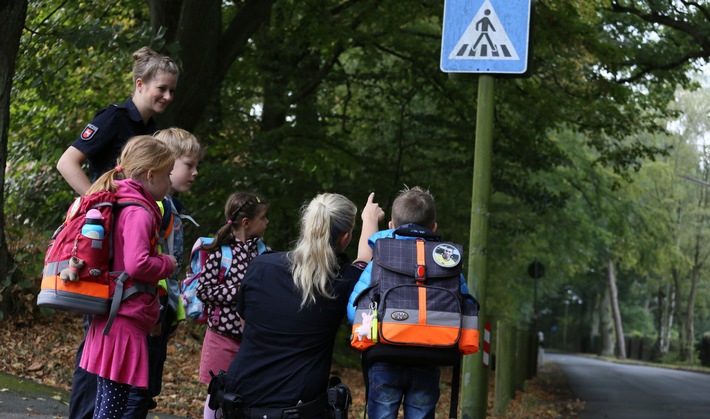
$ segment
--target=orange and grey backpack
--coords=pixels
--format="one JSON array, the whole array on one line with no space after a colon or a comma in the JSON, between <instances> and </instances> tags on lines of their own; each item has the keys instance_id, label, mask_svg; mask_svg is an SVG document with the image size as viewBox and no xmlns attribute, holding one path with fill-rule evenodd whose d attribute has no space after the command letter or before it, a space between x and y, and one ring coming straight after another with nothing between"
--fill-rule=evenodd
<instances>
[{"instance_id":1,"label":"orange and grey backpack","mask_svg":"<svg viewBox=\"0 0 710 419\"><path fill-rule=\"evenodd\" d=\"M355 300L356 309L352 327L351 346L364 352L362 359L364 373L368 363L383 361L413 365L451 365L455 366L454 379L459 380L456 371L460 368L461 356L477 352L479 348L478 313L479 305L474 297L462 291L463 246L442 240L433 233L414 225L395 230L392 238L380 238L375 241L370 285L361 291ZM452 384L452 408L455 398ZM410 237L396 239L394 235ZM458 381L454 385L458 394Z\"/></svg>"},{"instance_id":2,"label":"orange and grey backpack","mask_svg":"<svg viewBox=\"0 0 710 419\"><path fill-rule=\"evenodd\" d=\"M76 199L67 212L65 220L53 234L45 255L43 274L40 291L37 298L37 306L89 315L110 315L103 333L108 334L121 302L137 292L156 293L156 287L135 282L129 287L124 286L130 276L125 272L112 272L114 213L117 208L133 205L138 205L150 211L143 203L132 201L117 200L114 191L100 191ZM110 284L113 280L116 284L114 295L110 295ZM157 225L153 239L157 242Z\"/></svg>"}]
</instances>

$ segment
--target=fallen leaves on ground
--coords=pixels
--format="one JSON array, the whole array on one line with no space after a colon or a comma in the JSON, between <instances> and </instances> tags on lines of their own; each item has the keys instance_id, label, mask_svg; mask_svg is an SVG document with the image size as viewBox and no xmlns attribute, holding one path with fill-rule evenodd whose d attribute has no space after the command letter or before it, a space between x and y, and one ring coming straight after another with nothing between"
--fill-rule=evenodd
<instances>
[{"instance_id":1,"label":"fallen leaves on ground","mask_svg":"<svg viewBox=\"0 0 710 419\"><path fill-rule=\"evenodd\" d=\"M84 333L81 316L61 312L49 315L37 314L11 317L0 321L0 371L70 391L76 351ZM199 364L204 326L188 322L182 324L169 346L161 394L158 398L158 411L188 418L201 418L206 394L206 386L198 381ZM583 404L574 398L560 369L553 364L547 363L537 377L526 382L525 391L518 391L514 400L510 401L504 418L516 419L529 418L575 418L583 408ZM333 370L351 389L353 400L349 416L361 419L364 405L364 389L360 369L335 366ZM449 408L451 375L451 368L443 368L442 373L442 392L436 417L446 417ZM492 417L494 375L490 374L489 415Z\"/></svg>"}]
</instances>

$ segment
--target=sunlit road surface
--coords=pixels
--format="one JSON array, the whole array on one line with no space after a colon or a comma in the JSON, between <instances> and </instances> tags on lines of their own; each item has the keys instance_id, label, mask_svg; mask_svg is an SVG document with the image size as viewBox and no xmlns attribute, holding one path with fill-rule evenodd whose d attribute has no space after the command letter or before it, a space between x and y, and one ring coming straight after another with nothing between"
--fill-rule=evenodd
<instances>
[{"instance_id":1,"label":"sunlit road surface","mask_svg":"<svg viewBox=\"0 0 710 419\"><path fill-rule=\"evenodd\" d=\"M617 419L644 418L683 419L710 418L710 374L610 362L580 356L561 354L554 354L547 352L544 361L551 361L561 367L568 379L571 389L586 404L580 419L593 419L604 418Z\"/></svg>"}]
</instances>

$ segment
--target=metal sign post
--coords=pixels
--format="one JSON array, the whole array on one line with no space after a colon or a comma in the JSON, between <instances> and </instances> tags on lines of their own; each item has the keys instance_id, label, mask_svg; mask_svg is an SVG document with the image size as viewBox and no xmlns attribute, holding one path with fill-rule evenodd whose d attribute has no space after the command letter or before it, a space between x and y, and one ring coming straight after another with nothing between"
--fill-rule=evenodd
<instances>
[{"instance_id":1,"label":"metal sign post","mask_svg":"<svg viewBox=\"0 0 710 419\"><path fill-rule=\"evenodd\" d=\"M494 108L494 74L523 74L528 70L529 34L531 11L531 0L445 0L442 36L442 46L440 66L442 71L452 73L479 73L475 145L473 171L473 182L469 247L468 286L477 296L481 304L479 315L479 326L480 336L485 336L485 330L481 329L486 323L486 289L487 247L493 122ZM487 413L488 389L490 366L482 361L484 355L480 352L464 357L462 372L461 414L463 419L485 418Z\"/></svg>"}]
</instances>

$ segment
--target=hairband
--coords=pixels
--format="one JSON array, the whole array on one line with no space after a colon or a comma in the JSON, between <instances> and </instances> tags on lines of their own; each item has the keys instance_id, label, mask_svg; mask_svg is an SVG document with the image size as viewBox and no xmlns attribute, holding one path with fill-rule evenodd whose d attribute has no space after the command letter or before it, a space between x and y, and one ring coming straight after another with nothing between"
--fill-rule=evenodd
<instances>
[{"instance_id":1,"label":"hairband","mask_svg":"<svg viewBox=\"0 0 710 419\"><path fill-rule=\"evenodd\" d=\"M119 165L118 164L115 168L115 171L119 173L123 172L122 171L122 167Z\"/></svg>"},{"instance_id":2,"label":"hairband","mask_svg":"<svg viewBox=\"0 0 710 419\"><path fill-rule=\"evenodd\" d=\"M226 223L229 225L230 225L234 222L230 219L228 219Z\"/></svg>"}]
</instances>

